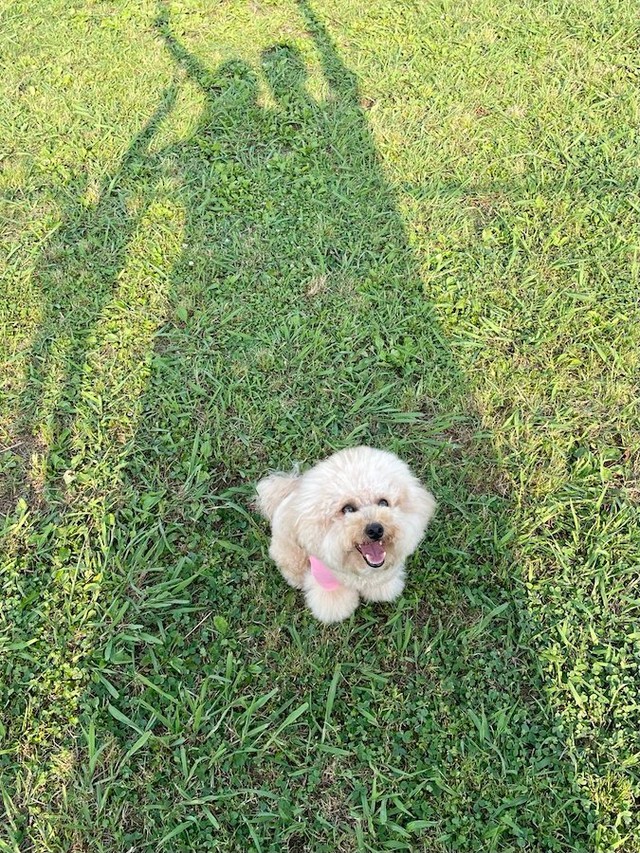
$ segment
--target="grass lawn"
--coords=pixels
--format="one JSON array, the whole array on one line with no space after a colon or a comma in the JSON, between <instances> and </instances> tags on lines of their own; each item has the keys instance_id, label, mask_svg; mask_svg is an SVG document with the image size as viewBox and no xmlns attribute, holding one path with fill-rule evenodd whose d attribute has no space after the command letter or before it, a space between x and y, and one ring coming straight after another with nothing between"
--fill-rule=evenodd
<instances>
[{"instance_id":1,"label":"grass lawn","mask_svg":"<svg viewBox=\"0 0 640 853\"><path fill-rule=\"evenodd\" d=\"M638 0L380 0L182 0L159 5L149 0L0 0L0 389L0 851L216 851L269 853L535 851L640 851L640 93ZM250 508L254 482L268 470L305 464L353 443L370 443L401 454L435 493L440 510L412 563L404 597L392 605L363 606L342 626L320 626L267 559L268 529Z\"/></svg>"}]
</instances>

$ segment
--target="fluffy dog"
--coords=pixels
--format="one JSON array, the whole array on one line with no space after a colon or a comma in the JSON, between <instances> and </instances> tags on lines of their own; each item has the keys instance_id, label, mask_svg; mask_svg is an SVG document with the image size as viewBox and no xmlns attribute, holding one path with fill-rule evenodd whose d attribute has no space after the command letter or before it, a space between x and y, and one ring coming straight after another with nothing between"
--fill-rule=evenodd
<instances>
[{"instance_id":1,"label":"fluffy dog","mask_svg":"<svg viewBox=\"0 0 640 853\"><path fill-rule=\"evenodd\" d=\"M361 596L368 601L392 601L400 595L404 586L406 560L418 545L435 510L435 500L399 458L389 452L363 446L339 451L303 474L273 474L258 482L257 507L271 524L272 536L269 553L290 586L304 591L307 604L315 616L324 623L341 622L357 609Z\"/></svg>"}]
</instances>

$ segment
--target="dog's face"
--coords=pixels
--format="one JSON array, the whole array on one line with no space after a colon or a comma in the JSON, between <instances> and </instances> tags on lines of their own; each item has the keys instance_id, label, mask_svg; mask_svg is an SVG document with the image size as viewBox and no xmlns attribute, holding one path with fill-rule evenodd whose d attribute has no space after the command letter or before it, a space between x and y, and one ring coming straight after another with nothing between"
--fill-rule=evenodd
<instances>
[{"instance_id":1,"label":"dog's face","mask_svg":"<svg viewBox=\"0 0 640 853\"><path fill-rule=\"evenodd\" d=\"M435 509L435 501L412 474L407 466L393 454L366 447L358 447L339 452L321 462L302 478L297 503L298 514L297 527L298 537L308 551L344 576L351 576L367 581L392 574L416 548Z\"/></svg>"}]
</instances>

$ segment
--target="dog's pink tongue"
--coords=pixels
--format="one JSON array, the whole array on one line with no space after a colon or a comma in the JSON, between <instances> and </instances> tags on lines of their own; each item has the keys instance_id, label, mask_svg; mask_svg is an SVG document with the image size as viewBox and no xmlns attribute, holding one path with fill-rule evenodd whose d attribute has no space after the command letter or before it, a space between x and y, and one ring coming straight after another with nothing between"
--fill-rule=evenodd
<instances>
[{"instance_id":1,"label":"dog's pink tongue","mask_svg":"<svg viewBox=\"0 0 640 853\"><path fill-rule=\"evenodd\" d=\"M360 545L359 548L362 554L370 564L377 565L384 562L386 554L381 542L365 542Z\"/></svg>"}]
</instances>

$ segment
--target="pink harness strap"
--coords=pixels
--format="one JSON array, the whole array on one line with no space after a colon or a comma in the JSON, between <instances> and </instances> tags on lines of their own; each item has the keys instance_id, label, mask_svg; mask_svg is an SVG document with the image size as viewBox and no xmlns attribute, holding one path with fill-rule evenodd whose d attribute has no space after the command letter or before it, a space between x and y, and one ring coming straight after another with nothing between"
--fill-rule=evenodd
<instances>
[{"instance_id":1,"label":"pink harness strap","mask_svg":"<svg viewBox=\"0 0 640 853\"><path fill-rule=\"evenodd\" d=\"M329 591L335 590L341 587L342 585L328 567L320 560L314 556L310 556L310 561L311 573L320 586Z\"/></svg>"}]
</instances>

